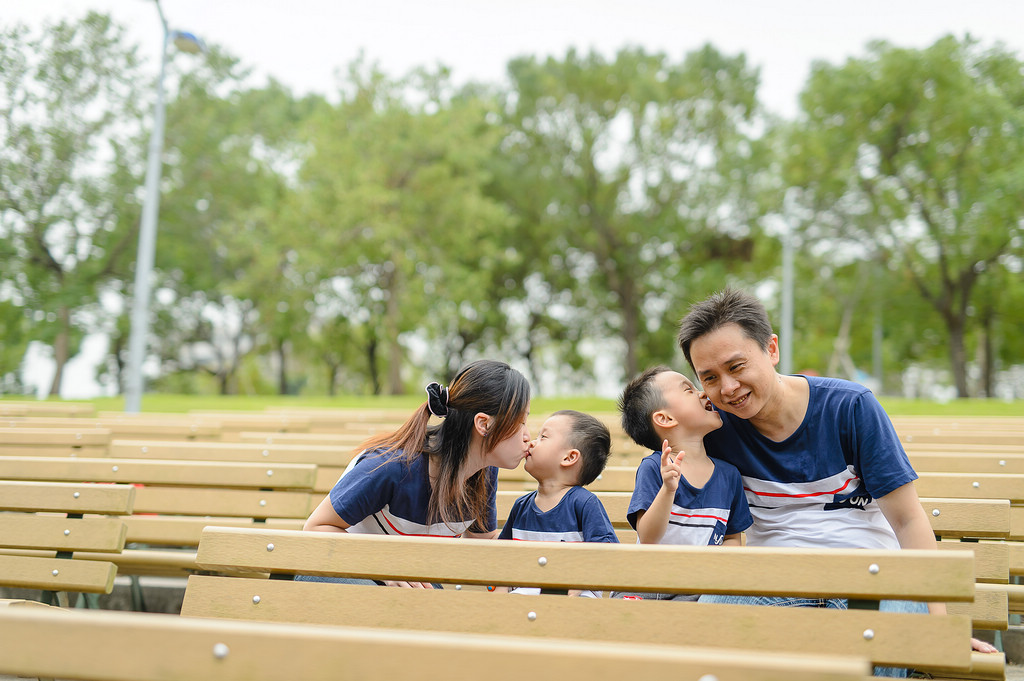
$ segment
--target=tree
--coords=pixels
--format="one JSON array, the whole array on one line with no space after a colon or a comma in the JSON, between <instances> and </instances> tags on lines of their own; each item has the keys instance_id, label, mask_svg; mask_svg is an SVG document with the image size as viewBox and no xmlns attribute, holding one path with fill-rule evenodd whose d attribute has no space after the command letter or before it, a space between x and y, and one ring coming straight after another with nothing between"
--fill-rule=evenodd
<instances>
[{"instance_id":1,"label":"tree","mask_svg":"<svg viewBox=\"0 0 1024 681\"><path fill-rule=\"evenodd\" d=\"M483 307L497 303L482 296L491 265L502 258L508 219L502 207L482 193L488 178L484 162L496 145L496 130L487 124L488 102L454 90L446 70L416 72L395 80L357 60L351 67L337 106L321 110L310 123L308 142L311 151L299 172L300 202L306 209L305 228L297 242L306 242L322 264L324 301L316 314L326 318L346 310L350 325L317 322L318 329L355 331L351 336L325 341L339 343L361 340L365 374L372 389L397 394L404 392L403 370L407 367L405 339L429 343L426 370L447 374L451 341Z\"/></svg>"},{"instance_id":2,"label":"tree","mask_svg":"<svg viewBox=\"0 0 1024 681\"><path fill-rule=\"evenodd\" d=\"M787 168L791 182L804 188L816 215L816 238L831 240L836 249L872 256L884 251L907 276L918 294L941 318L948 345L948 356L958 395L968 397L968 340L977 321L974 304L978 285L1012 260L1020 261L1024 228L1024 64L1001 46L983 50L976 40L946 37L924 50L900 49L883 42L872 43L865 58L848 60L844 65L816 64L801 98L802 114L793 126ZM987 294L998 299L1006 292L989 287Z\"/></svg>"},{"instance_id":3,"label":"tree","mask_svg":"<svg viewBox=\"0 0 1024 681\"><path fill-rule=\"evenodd\" d=\"M36 313L42 320L33 327L32 335L52 347L57 369L48 394L59 395L64 367L100 309L100 292L125 275L137 231L138 213L131 196L125 196L123 179L141 172L140 151L134 142L139 126L140 87L145 85L134 45L127 42L123 30L104 15L90 12L82 21L47 25L39 37L30 37L26 28L18 26L0 31L0 237L8 245L0 250L0 281L18 292L19 304Z\"/></svg>"},{"instance_id":4,"label":"tree","mask_svg":"<svg viewBox=\"0 0 1024 681\"><path fill-rule=\"evenodd\" d=\"M515 168L504 175L513 182L502 193L529 236L519 240L552 302L568 291L574 308L593 321L585 336L622 339L624 371L630 376L643 364L671 357L671 332L687 293L723 283L729 272L753 260L757 213L746 181L754 175L752 137L758 113L756 70L748 66L743 56L727 57L708 45L675 64L663 54L648 54L640 49L623 49L610 61L596 53L582 55L571 49L562 60L519 58L508 65L512 86L506 110L509 129L501 151Z\"/></svg>"}]
</instances>

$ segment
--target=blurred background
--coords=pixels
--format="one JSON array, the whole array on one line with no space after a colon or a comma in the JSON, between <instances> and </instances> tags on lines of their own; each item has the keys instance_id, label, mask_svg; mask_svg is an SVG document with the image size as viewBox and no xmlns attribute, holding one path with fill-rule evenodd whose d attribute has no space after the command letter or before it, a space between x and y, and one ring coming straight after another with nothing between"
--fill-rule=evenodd
<instances>
[{"instance_id":1,"label":"blurred background","mask_svg":"<svg viewBox=\"0 0 1024 681\"><path fill-rule=\"evenodd\" d=\"M764 302L781 337L784 371L840 376L863 382L880 394L946 400L959 397L1024 398L1024 65L1024 5L1009 0L969 3L860 2L856 3L514 2L354 3L184 0L40 0L3 7L0 23L0 394L75 397L121 395L141 370L146 391L181 394L282 395L403 395L481 356L504 359L525 372L539 395L616 395L626 379L654 362L686 368L673 337L689 304L727 285L751 290ZM152 265L139 256L148 229L155 238ZM132 328L145 344L132 356Z\"/></svg>"}]
</instances>

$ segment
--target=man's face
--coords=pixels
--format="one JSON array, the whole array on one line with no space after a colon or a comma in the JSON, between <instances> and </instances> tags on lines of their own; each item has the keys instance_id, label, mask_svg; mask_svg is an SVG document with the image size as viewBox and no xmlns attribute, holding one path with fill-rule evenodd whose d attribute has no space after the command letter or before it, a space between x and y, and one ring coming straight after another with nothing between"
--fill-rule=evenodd
<instances>
[{"instance_id":1,"label":"man's face","mask_svg":"<svg viewBox=\"0 0 1024 681\"><path fill-rule=\"evenodd\" d=\"M749 338L737 324L727 324L693 341L690 347L690 355L696 375L707 395L715 406L740 418L749 419L758 415L771 397L776 386L777 374L774 368L779 360L777 336L773 335L767 349L763 349L757 342Z\"/></svg>"}]
</instances>

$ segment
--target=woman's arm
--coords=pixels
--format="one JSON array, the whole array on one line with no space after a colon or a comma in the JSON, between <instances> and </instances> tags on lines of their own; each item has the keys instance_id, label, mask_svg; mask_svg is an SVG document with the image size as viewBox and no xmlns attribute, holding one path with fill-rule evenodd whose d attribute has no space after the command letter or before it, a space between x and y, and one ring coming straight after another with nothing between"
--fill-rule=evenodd
<instances>
[{"instance_id":1,"label":"woman's arm","mask_svg":"<svg viewBox=\"0 0 1024 681\"><path fill-rule=\"evenodd\" d=\"M346 531L349 526L338 514L335 510L328 495L321 502L304 523L303 530L342 532Z\"/></svg>"}]
</instances>

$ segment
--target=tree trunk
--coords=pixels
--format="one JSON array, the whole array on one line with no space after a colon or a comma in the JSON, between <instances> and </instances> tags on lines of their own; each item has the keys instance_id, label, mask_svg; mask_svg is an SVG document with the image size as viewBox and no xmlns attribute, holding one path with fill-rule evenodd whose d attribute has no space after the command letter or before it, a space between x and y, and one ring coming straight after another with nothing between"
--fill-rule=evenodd
<instances>
[{"instance_id":1,"label":"tree trunk","mask_svg":"<svg viewBox=\"0 0 1024 681\"><path fill-rule=\"evenodd\" d=\"M403 352L398 338L400 326L399 321L401 312L400 307L400 298L404 287L401 274L399 260L395 258L395 268L390 279L389 293L386 305L385 318L385 332L387 337L388 357L387 373L388 393L392 395L404 395L404 388L401 378L401 372L403 360Z\"/></svg>"},{"instance_id":2,"label":"tree trunk","mask_svg":"<svg viewBox=\"0 0 1024 681\"><path fill-rule=\"evenodd\" d=\"M61 306L57 313L58 332L55 339L54 346L55 373L48 393L49 397L59 397L64 368L69 358L70 332L70 314L67 307Z\"/></svg>"},{"instance_id":3,"label":"tree trunk","mask_svg":"<svg viewBox=\"0 0 1024 681\"><path fill-rule=\"evenodd\" d=\"M336 395L336 384L339 371L338 365L332 364L328 364L327 379L327 388L328 396L333 397Z\"/></svg>"},{"instance_id":4,"label":"tree trunk","mask_svg":"<svg viewBox=\"0 0 1024 681\"><path fill-rule=\"evenodd\" d=\"M276 350L278 357L278 385L279 395L289 395L286 361L287 356L286 347L286 340L282 339L278 339Z\"/></svg>"},{"instance_id":5,"label":"tree trunk","mask_svg":"<svg viewBox=\"0 0 1024 681\"><path fill-rule=\"evenodd\" d=\"M950 351L951 367L958 398L965 398L969 397L966 366L967 365L964 332L964 325L962 320L950 320L949 326L950 340Z\"/></svg>"},{"instance_id":6,"label":"tree trunk","mask_svg":"<svg viewBox=\"0 0 1024 681\"><path fill-rule=\"evenodd\" d=\"M982 356L981 360L982 370L982 389L984 397L989 398L994 397L994 379L995 363L993 343L993 314L987 314L982 323Z\"/></svg>"},{"instance_id":7,"label":"tree trunk","mask_svg":"<svg viewBox=\"0 0 1024 681\"><path fill-rule=\"evenodd\" d=\"M625 373L628 380L638 373L637 346L639 342L640 318L640 304L634 279L628 276L618 277L621 283L617 291L621 302L622 336L626 344Z\"/></svg>"},{"instance_id":8,"label":"tree trunk","mask_svg":"<svg viewBox=\"0 0 1024 681\"><path fill-rule=\"evenodd\" d=\"M378 342L375 334L370 339L366 348L367 354L368 370L371 381L373 395L381 395L381 386L377 356Z\"/></svg>"}]
</instances>

